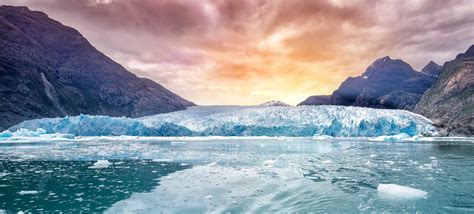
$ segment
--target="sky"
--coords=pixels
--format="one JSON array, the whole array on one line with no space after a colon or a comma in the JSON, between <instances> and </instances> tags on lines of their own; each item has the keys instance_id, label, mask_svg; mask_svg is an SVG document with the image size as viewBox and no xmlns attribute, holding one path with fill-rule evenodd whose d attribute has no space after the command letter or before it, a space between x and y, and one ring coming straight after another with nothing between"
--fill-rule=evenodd
<instances>
[{"instance_id":1,"label":"sky","mask_svg":"<svg viewBox=\"0 0 474 214\"><path fill-rule=\"evenodd\" d=\"M279 100L295 105L311 95L329 95L348 77L360 75L376 59L385 56L402 59L419 70L431 60L441 64L451 59L474 43L474 0L406 0L402 1L348 0L203 0L196 1L189 0L0 0L0 4L25 5L31 9L43 11L53 18L80 31L96 48L140 77L150 78L183 97L200 105L231 104L250 105L272 100Z\"/></svg>"}]
</instances>

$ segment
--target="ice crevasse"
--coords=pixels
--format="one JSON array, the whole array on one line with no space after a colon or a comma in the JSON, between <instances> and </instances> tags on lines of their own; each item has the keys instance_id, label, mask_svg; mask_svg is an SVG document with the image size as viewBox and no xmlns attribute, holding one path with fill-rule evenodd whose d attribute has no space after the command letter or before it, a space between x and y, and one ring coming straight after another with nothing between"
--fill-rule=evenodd
<instances>
[{"instance_id":1,"label":"ice crevasse","mask_svg":"<svg viewBox=\"0 0 474 214\"><path fill-rule=\"evenodd\" d=\"M402 134L410 136L425 135L436 135L436 130L430 120L422 116L408 111L399 110L374 109L358 107L332 106L300 106L296 107L286 106L269 107L255 106L195 106L186 110L138 118L81 115L71 117L39 119L26 121L10 128L10 132L20 131L25 132L25 130L34 131L38 129L47 134L68 134L76 136L117 136L121 135L136 136L324 136L349 137L371 137Z\"/></svg>"}]
</instances>

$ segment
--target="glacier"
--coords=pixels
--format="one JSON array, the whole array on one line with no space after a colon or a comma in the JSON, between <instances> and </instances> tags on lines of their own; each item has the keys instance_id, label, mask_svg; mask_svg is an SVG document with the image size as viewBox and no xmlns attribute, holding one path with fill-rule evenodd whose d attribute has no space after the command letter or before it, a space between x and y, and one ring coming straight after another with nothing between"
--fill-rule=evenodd
<instances>
[{"instance_id":1,"label":"glacier","mask_svg":"<svg viewBox=\"0 0 474 214\"><path fill-rule=\"evenodd\" d=\"M277 136L300 137L317 136L352 137L405 136L409 137L418 136L430 136L438 134L431 121L423 116L408 111L400 110L374 109L359 107L333 106L274 106L270 107L258 106L197 106L180 111L138 118L81 115L61 118L48 118L25 121L12 127L7 131L0 134L0 138L15 135L14 133L19 132L30 135L38 129L42 132L38 134L66 134L76 136L207 136Z\"/></svg>"}]
</instances>

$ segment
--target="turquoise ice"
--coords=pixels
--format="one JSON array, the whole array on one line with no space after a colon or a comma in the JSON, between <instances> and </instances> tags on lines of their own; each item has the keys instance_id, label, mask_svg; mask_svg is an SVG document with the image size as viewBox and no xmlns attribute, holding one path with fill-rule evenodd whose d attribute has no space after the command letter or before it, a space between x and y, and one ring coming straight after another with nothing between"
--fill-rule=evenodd
<instances>
[{"instance_id":1,"label":"turquoise ice","mask_svg":"<svg viewBox=\"0 0 474 214\"><path fill-rule=\"evenodd\" d=\"M322 136L345 137L371 137L391 135L417 136L422 135L435 135L436 131L430 120L422 116L408 111L399 110L374 109L358 107L328 106L268 107L256 106L199 106L180 111L139 118L112 117L83 115L72 117L32 120L23 122L11 128L10 131L26 130L33 131L39 129L48 134L70 134L76 136L117 136L121 135L134 136Z\"/></svg>"}]
</instances>

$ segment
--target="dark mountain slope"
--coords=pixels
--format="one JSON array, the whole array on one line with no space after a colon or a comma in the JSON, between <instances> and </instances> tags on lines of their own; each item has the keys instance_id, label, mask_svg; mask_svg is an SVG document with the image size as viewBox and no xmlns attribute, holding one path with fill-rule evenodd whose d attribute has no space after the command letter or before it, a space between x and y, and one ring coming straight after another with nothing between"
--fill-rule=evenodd
<instances>
[{"instance_id":1,"label":"dark mountain slope","mask_svg":"<svg viewBox=\"0 0 474 214\"><path fill-rule=\"evenodd\" d=\"M311 96L307 98L302 102L297 105L328 105L330 102L331 96L327 95L314 95L316 96Z\"/></svg>"},{"instance_id":2,"label":"dark mountain slope","mask_svg":"<svg viewBox=\"0 0 474 214\"><path fill-rule=\"evenodd\" d=\"M416 107L415 112L419 113L433 120L440 128L443 135L465 135L470 136L474 135L474 44L464 53L460 54L453 60L445 63L439 77L430 89L428 89Z\"/></svg>"},{"instance_id":3,"label":"dark mountain slope","mask_svg":"<svg viewBox=\"0 0 474 214\"><path fill-rule=\"evenodd\" d=\"M65 26L49 17L42 12L32 11L25 7L0 6L0 130L27 119L84 114L136 117L172 111L181 110L194 104L180 97L151 80L139 78L97 50L75 29Z\"/></svg>"},{"instance_id":4,"label":"dark mountain slope","mask_svg":"<svg viewBox=\"0 0 474 214\"><path fill-rule=\"evenodd\" d=\"M440 73L442 69L442 66L439 65L432 61L431 61L424 67L423 67L421 71L426 74L431 75L436 77L439 76Z\"/></svg>"},{"instance_id":5,"label":"dark mountain slope","mask_svg":"<svg viewBox=\"0 0 474 214\"><path fill-rule=\"evenodd\" d=\"M336 91L335 90L329 99L318 99L317 103L310 102L308 99L299 105L321 105L325 100L327 105L336 105L357 106L377 108L402 109L412 110L423 94L431 85L435 79L435 77L424 73L415 71L410 65L398 59L392 59L388 56L379 59L369 66L361 76L355 77L350 77L344 81Z\"/></svg>"}]
</instances>

